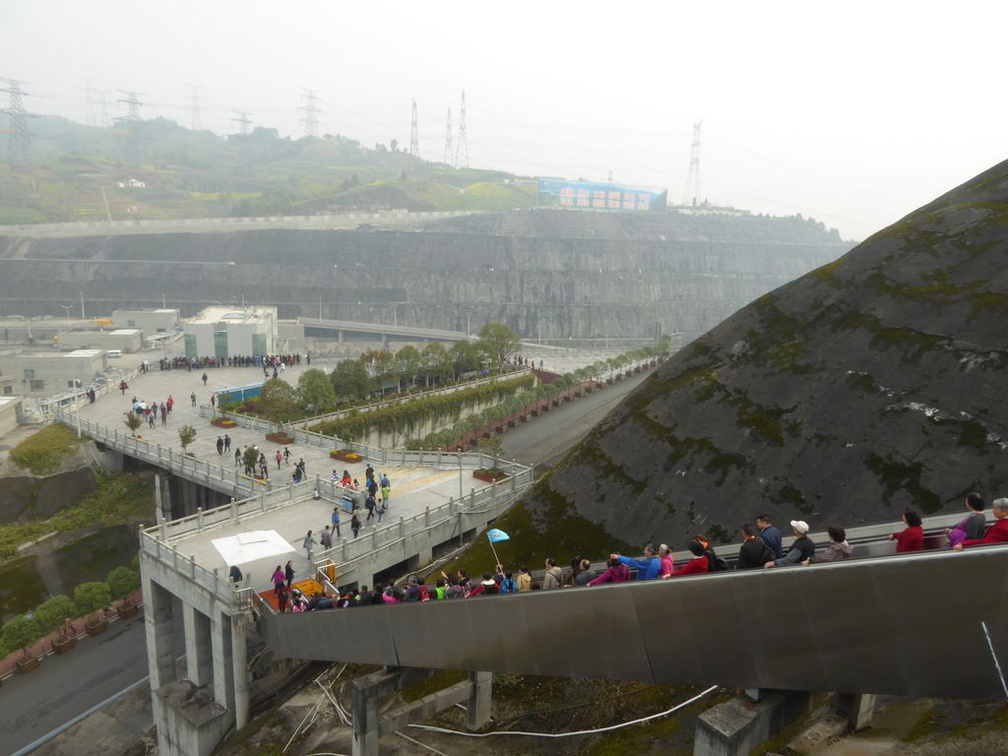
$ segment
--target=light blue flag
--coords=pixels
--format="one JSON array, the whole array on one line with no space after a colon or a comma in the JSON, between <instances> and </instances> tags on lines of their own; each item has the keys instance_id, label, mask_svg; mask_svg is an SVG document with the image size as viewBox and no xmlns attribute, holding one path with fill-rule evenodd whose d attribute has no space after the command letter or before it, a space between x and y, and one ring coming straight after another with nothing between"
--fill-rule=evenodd
<instances>
[{"instance_id":1,"label":"light blue flag","mask_svg":"<svg viewBox=\"0 0 1008 756\"><path fill-rule=\"evenodd\" d=\"M495 543L509 540L509 535L505 532L499 529L494 528L487 531L487 535L490 543Z\"/></svg>"}]
</instances>

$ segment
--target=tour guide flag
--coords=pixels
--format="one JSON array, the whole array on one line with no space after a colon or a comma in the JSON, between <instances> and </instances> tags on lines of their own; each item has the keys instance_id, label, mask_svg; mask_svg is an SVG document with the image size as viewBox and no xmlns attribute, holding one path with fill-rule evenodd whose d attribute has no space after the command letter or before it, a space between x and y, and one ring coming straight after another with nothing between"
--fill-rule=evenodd
<instances>
[{"instance_id":1,"label":"tour guide flag","mask_svg":"<svg viewBox=\"0 0 1008 756\"><path fill-rule=\"evenodd\" d=\"M488 538L491 543L495 543L509 540L509 535L503 531L495 528L487 531Z\"/></svg>"}]
</instances>

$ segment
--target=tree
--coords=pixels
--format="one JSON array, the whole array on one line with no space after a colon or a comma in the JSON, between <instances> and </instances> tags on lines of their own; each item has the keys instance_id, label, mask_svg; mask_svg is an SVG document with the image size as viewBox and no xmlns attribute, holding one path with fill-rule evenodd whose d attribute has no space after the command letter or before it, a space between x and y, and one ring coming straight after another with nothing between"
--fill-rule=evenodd
<instances>
[{"instance_id":1,"label":"tree","mask_svg":"<svg viewBox=\"0 0 1008 756\"><path fill-rule=\"evenodd\" d=\"M35 618L25 615L19 615L2 626L2 636L4 645L9 649L23 649L27 658L27 647L42 635L42 630Z\"/></svg>"},{"instance_id":2,"label":"tree","mask_svg":"<svg viewBox=\"0 0 1008 756\"><path fill-rule=\"evenodd\" d=\"M256 406L258 414L276 424L292 418L298 415L300 398L298 390L285 381L279 378L275 378L266 381L261 390Z\"/></svg>"},{"instance_id":3,"label":"tree","mask_svg":"<svg viewBox=\"0 0 1008 756\"><path fill-rule=\"evenodd\" d=\"M406 345L395 354L395 358L407 380L409 386L413 386L413 380L418 369L421 363L421 354L413 345Z\"/></svg>"},{"instance_id":4,"label":"tree","mask_svg":"<svg viewBox=\"0 0 1008 756\"><path fill-rule=\"evenodd\" d=\"M366 366L362 361L348 359L338 363L330 375L330 379L337 397L342 397L354 399L366 399L370 394L373 388L373 382L368 373Z\"/></svg>"},{"instance_id":5,"label":"tree","mask_svg":"<svg viewBox=\"0 0 1008 756\"><path fill-rule=\"evenodd\" d=\"M52 597L39 606L34 613L34 617L40 626L42 631L46 633L62 628L65 618L74 616L75 612L74 602L68 596L61 594Z\"/></svg>"},{"instance_id":6,"label":"tree","mask_svg":"<svg viewBox=\"0 0 1008 756\"><path fill-rule=\"evenodd\" d=\"M521 342L519 338L505 323L488 323L479 331L479 344L483 350L497 366L501 367L506 359L520 351L521 347Z\"/></svg>"},{"instance_id":7,"label":"tree","mask_svg":"<svg viewBox=\"0 0 1008 756\"><path fill-rule=\"evenodd\" d=\"M422 355L422 359L426 367L425 373L428 379L427 385L429 385L429 378L433 377L437 381L443 380L451 371L452 367L448 351L443 344L436 342L432 342L423 349Z\"/></svg>"},{"instance_id":8,"label":"tree","mask_svg":"<svg viewBox=\"0 0 1008 756\"><path fill-rule=\"evenodd\" d=\"M178 431L178 433L183 451L185 454L187 448L195 439L197 435L197 431L190 425L183 425Z\"/></svg>"},{"instance_id":9,"label":"tree","mask_svg":"<svg viewBox=\"0 0 1008 756\"><path fill-rule=\"evenodd\" d=\"M111 599L110 587L104 582L86 582L79 585L74 589L73 600L79 615L87 615L109 606Z\"/></svg>"},{"instance_id":10,"label":"tree","mask_svg":"<svg viewBox=\"0 0 1008 756\"><path fill-rule=\"evenodd\" d=\"M313 368L302 373L298 381L298 391L302 404L316 413L321 413L334 406L336 402L336 394L330 379L323 370Z\"/></svg>"},{"instance_id":11,"label":"tree","mask_svg":"<svg viewBox=\"0 0 1008 756\"><path fill-rule=\"evenodd\" d=\"M258 465L261 452L254 446L247 446L242 454L242 460L245 467L254 471Z\"/></svg>"},{"instance_id":12,"label":"tree","mask_svg":"<svg viewBox=\"0 0 1008 756\"><path fill-rule=\"evenodd\" d=\"M464 341L459 341L452 346L448 353L453 365L454 373L456 380L461 374L479 369L480 365L479 354L476 348L472 343Z\"/></svg>"},{"instance_id":13,"label":"tree","mask_svg":"<svg viewBox=\"0 0 1008 756\"><path fill-rule=\"evenodd\" d=\"M128 567L120 566L111 571L106 578L106 584L109 586L111 598L114 599L124 598L134 592L140 586L140 577L138 573Z\"/></svg>"},{"instance_id":14,"label":"tree","mask_svg":"<svg viewBox=\"0 0 1008 756\"><path fill-rule=\"evenodd\" d=\"M138 415L131 411L128 412L124 421L125 425L129 428L133 437L135 437L136 431L142 424L142 422Z\"/></svg>"}]
</instances>

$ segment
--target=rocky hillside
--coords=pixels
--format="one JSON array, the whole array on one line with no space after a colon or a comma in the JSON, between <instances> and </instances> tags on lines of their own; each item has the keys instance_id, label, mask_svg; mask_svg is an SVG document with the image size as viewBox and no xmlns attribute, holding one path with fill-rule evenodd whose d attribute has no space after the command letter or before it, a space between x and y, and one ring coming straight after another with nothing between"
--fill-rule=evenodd
<instances>
[{"instance_id":1,"label":"rocky hillside","mask_svg":"<svg viewBox=\"0 0 1008 756\"><path fill-rule=\"evenodd\" d=\"M817 527L835 521L845 525L896 519L907 504L928 513L959 508L963 493L976 489L992 497L1008 494L1008 406L1004 401L1008 300L1008 164L1004 162L883 230L837 260L758 299L681 351L612 412L535 491L528 508L544 528L557 516L579 516L601 525L615 539L635 544L653 538L683 546L690 533L705 531L720 539L736 538L739 525L765 509L783 524L799 515Z\"/></svg>"}]
</instances>

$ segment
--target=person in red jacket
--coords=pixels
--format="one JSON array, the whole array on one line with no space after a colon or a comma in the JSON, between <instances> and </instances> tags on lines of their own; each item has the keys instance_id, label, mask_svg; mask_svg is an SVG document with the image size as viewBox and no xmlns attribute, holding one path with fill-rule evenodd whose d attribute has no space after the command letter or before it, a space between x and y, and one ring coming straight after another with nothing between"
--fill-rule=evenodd
<instances>
[{"instance_id":1,"label":"person in red jacket","mask_svg":"<svg viewBox=\"0 0 1008 756\"><path fill-rule=\"evenodd\" d=\"M897 541L896 553L919 551L923 551L923 535L922 520L920 516L915 510L907 508L903 515L903 521L907 527L902 532L889 534L888 539Z\"/></svg>"},{"instance_id":2,"label":"person in red jacket","mask_svg":"<svg viewBox=\"0 0 1008 756\"><path fill-rule=\"evenodd\" d=\"M683 565L674 568L670 577L673 578L695 574L706 574L709 570L709 563L707 555L702 544L696 541L692 541L689 545L689 550L695 557Z\"/></svg>"},{"instance_id":3,"label":"person in red jacket","mask_svg":"<svg viewBox=\"0 0 1008 756\"><path fill-rule=\"evenodd\" d=\"M992 511L997 521L990 527L984 537L965 541L954 546L954 550L961 550L965 547L1008 542L1008 498L995 499L992 505Z\"/></svg>"}]
</instances>

